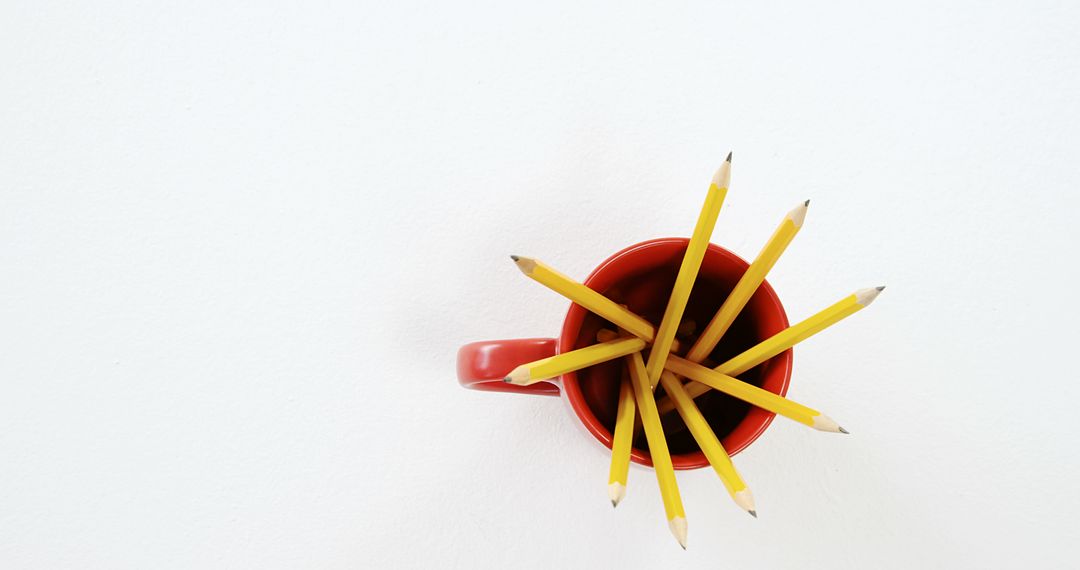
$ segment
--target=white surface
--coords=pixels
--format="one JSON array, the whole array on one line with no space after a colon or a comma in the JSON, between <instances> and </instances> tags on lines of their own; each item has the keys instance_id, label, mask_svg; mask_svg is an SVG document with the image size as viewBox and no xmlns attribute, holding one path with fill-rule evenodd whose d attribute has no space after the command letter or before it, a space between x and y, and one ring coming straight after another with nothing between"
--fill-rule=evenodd
<instances>
[{"instance_id":1,"label":"white surface","mask_svg":"<svg viewBox=\"0 0 1080 570\"><path fill-rule=\"evenodd\" d=\"M1051 2L866 4L666 7L474 4L135 4L76 8L8 2L0 10L0 445L0 566L7 568L220 568L553 567L862 568L1076 566L1077 510L1076 321L1080 55L1076 4ZM708 469L679 475L690 524L690 551L682 552L668 533L652 473L633 470L627 500L613 513L606 496L608 457L576 429L559 400L464 391L454 380L454 352L467 340L554 335L568 303L519 275L507 254L535 255L578 277L624 244L691 231L710 175L729 149L735 149L733 184L713 240L751 257L784 214L805 197L813 199L804 229L769 278L796 319L862 286L889 285L872 307L798 348L791 395L838 418L853 436L821 434L782 419L736 461L758 500L759 521L740 513Z\"/></svg>"}]
</instances>

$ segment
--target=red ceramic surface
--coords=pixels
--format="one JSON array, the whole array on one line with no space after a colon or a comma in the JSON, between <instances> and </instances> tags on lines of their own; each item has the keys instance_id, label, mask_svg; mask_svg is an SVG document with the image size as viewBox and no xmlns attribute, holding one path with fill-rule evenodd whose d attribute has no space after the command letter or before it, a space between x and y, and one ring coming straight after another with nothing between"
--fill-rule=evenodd
<instances>
[{"instance_id":1,"label":"red ceramic surface","mask_svg":"<svg viewBox=\"0 0 1080 570\"><path fill-rule=\"evenodd\" d=\"M457 365L460 384L471 389L553 395L562 394L581 423L600 443L610 448L617 404L620 359L563 375L560 379L522 387L505 384L501 379L517 365L593 344L599 328L613 328L610 323L572 303L558 339L495 340L471 343L460 348ZM662 238L639 243L620 251L601 263L583 283L658 325L661 319L688 241L684 238ZM718 364L789 326L786 315L774 290L765 281L754 295L711 355L710 360ZM775 415L714 390L695 400L729 454L734 455L760 437ZM709 245L683 319L694 320L701 331L745 271L749 263L717 245ZM665 429L675 469L692 469L709 465L676 413L665 417ZM740 375L740 379L781 395L786 393L791 376L792 353L791 349ZM635 441L631 459L641 465L651 465L644 438Z\"/></svg>"}]
</instances>

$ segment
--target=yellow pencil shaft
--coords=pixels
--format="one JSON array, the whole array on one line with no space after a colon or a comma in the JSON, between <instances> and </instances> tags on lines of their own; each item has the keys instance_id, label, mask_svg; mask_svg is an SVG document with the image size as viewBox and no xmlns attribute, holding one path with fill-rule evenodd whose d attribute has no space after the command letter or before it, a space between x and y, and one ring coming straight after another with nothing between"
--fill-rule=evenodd
<instances>
[{"instance_id":1,"label":"yellow pencil shaft","mask_svg":"<svg viewBox=\"0 0 1080 570\"><path fill-rule=\"evenodd\" d=\"M650 351L647 367L648 377L654 386L659 382L659 378L687 304L688 300L710 240L717 218L727 192L726 182L722 188L714 182L709 188L706 199L687 247L666 308Z\"/></svg>"},{"instance_id":2,"label":"yellow pencil shaft","mask_svg":"<svg viewBox=\"0 0 1080 570\"><path fill-rule=\"evenodd\" d=\"M624 375L621 381L615 428L613 433L612 456L609 477L609 483L618 483L624 486L627 484L627 478L631 456L632 439L636 409L633 387L630 379Z\"/></svg>"},{"instance_id":3,"label":"yellow pencil shaft","mask_svg":"<svg viewBox=\"0 0 1080 570\"><path fill-rule=\"evenodd\" d=\"M619 334L609 329L601 329L597 331L596 339L601 342L606 342L614 339L621 338ZM671 345L671 352L680 352L681 348L680 342L676 338Z\"/></svg>"},{"instance_id":4,"label":"yellow pencil shaft","mask_svg":"<svg viewBox=\"0 0 1080 570\"><path fill-rule=\"evenodd\" d=\"M716 367L715 370L730 376L737 376L802 341L862 309L864 306L858 303L856 295L852 294L812 316L782 331Z\"/></svg>"},{"instance_id":5,"label":"yellow pencil shaft","mask_svg":"<svg viewBox=\"0 0 1080 570\"><path fill-rule=\"evenodd\" d=\"M689 429L702 451L729 492L733 496L747 486L735 468L728 454L693 400L686 392L678 378L670 371L665 370L661 376L661 383L667 393L675 403L676 409Z\"/></svg>"},{"instance_id":6,"label":"yellow pencil shaft","mask_svg":"<svg viewBox=\"0 0 1080 570\"><path fill-rule=\"evenodd\" d=\"M688 378L764 409L812 427L814 426L814 417L822 414L818 411L753 385L676 356L670 355L665 366L674 373Z\"/></svg>"},{"instance_id":7,"label":"yellow pencil shaft","mask_svg":"<svg viewBox=\"0 0 1080 570\"><path fill-rule=\"evenodd\" d=\"M697 363L704 360L712 351L759 287L768 273L801 228L790 217L786 217L745 272L715 315L686 355L687 359Z\"/></svg>"},{"instance_id":8,"label":"yellow pencil shaft","mask_svg":"<svg viewBox=\"0 0 1080 570\"><path fill-rule=\"evenodd\" d=\"M648 381L643 360L640 353L633 353L628 358L629 370L636 401L645 430L645 434L665 509L666 515L669 521L677 517L686 518L666 440L661 425L653 394Z\"/></svg>"},{"instance_id":9,"label":"yellow pencil shaft","mask_svg":"<svg viewBox=\"0 0 1080 570\"><path fill-rule=\"evenodd\" d=\"M642 350L645 346L645 341L637 338L624 338L600 343L543 359L528 365L530 380L537 381L553 378L571 371L577 370Z\"/></svg>"},{"instance_id":10,"label":"yellow pencil shaft","mask_svg":"<svg viewBox=\"0 0 1080 570\"><path fill-rule=\"evenodd\" d=\"M576 281L541 262L533 260L535 265L528 276L577 304L613 323L635 336L649 342L654 340L656 329L650 322L581 283Z\"/></svg>"}]
</instances>

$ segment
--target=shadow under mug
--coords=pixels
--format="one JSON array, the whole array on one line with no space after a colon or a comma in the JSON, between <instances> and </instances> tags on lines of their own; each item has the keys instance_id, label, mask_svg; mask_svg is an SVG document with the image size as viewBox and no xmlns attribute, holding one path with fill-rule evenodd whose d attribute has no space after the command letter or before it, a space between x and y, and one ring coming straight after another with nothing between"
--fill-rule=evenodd
<instances>
[{"instance_id":1,"label":"shadow under mug","mask_svg":"<svg viewBox=\"0 0 1080 570\"><path fill-rule=\"evenodd\" d=\"M563 396L582 425L604 446L611 448L623 359L617 359L528 386L514 386L502 380L515 366L597 343L596 334L600 328L614 328L612 324L576 304L571 304L558 339L542 338L483 341L467 344L458 351L457 368L459 382L468 389ZM586 278L584 284L658 325L664 312L688 242L686 238L660 238L632 245L609 257ZM693 320L699 332L705 327L748 267L748 263L726 249L709 244L682 321ZM763 282L710 356L711 362L722 362L788 327L788 320L777 295L767 282ZM734 455L755 441L772 421L774 414L711 389L695 401L730 455ZM740 375L740 379L782 396L788 390L792 366L791 349ZM665 420L667 438L675 469L695 469L709 464L687 429L670 429L672 422L681 422L676 414ZM640 465L652 466L643 436L633 443L632 460Z\"/></svg>"}]
</instances>

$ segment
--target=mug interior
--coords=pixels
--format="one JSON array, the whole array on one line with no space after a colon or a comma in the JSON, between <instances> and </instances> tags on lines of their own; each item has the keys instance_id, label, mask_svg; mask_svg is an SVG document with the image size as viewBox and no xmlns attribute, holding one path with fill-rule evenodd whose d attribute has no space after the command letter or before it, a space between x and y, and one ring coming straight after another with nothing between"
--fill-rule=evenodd
<instances>
[{"instance_id":1,"label":"mug interior","mask_svg":"<svg viewBox=\"0 0 1080 570\"><path fill-rule=\"evenodd\" d=\"M586 285L658 325L664 312L688 242L687 238L663 238L637 244L615 254L599 266L585 281ZM563 375L563 389L572 408L588 430L602 443L610 448L615 421L623 358ZM748 267L748 263L727 250L710 243L682 319L695 321L696 331L688 338L682 338L684 352L708 323ZM767 282L763 282L708 359L715 366L787 327L787 317L777 296ZM730 455L736 454L755 440L773 420L773 414L717 391L711 390L694 400ZM595 344L597 331L602 328L614 329L613 324L572 303L559 340L559 353ZM709 464L677 413L665 415L664 430L676 469L693 469ZM789 350L738 376L742 380L781 395L785 394L790 380L792 354ZM633 442L632 460L640 464L652 465L643 434ZM663 395L663 387L657 387L657 400Z\"/></svg>"}]
</instances>

